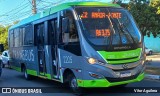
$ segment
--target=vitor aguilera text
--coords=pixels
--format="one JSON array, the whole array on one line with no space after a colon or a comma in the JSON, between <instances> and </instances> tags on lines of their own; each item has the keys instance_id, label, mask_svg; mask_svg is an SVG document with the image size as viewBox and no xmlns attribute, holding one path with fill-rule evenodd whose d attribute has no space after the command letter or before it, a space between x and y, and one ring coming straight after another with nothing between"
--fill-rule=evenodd
<instances>
[{"instance_id":1,"label":"vitor aguilera text","mask_svg":"<svg viewBox=\"0 0 160 96\"><path fill-rule=\"evenodd\" d=\"M134 92L137 93L156 93L159 92L155 89L134 89Z\"/></svg>"}]
</instances>

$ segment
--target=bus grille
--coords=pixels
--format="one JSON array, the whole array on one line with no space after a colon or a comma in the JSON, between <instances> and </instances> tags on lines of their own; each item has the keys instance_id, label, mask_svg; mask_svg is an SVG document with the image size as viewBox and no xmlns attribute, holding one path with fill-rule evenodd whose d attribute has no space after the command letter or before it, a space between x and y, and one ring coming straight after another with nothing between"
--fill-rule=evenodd
<instances>
[{"instance_id":1,"label":"bus grille","mask_svg":"<svg viewBox=\"0 0 160 96\"><path fill-rule=\"evenodd\" d=\"M115 78L105 77L105 80L106 78L109 82L113 83L114 82L118 82L130 80L137 78L139 74L135 74L137 75L133 75L129 77L119 78Z\"/></svg>"},{"instance_id":2,"label":"bus grille","mask_svg":"<svg viewBox=\"0 0 160 96\"><path fill-rule=\"evenodd\" d=\"M139 57L137 56L135 57L129 58L117 59L106 59L109 61L116 61L114 60L118 61L123 60L135 59Z\"/></svg>"},{"instance_id":3,"label":"bus grille","mask_svg":"<svg viewBox=\"0 0 160 96\"><path fill-rule=\"evenodd\" d=\"M132 63L138 61L140 59L139 56L135 56L137 57L126 58L118 59L106 59L109 65L110 64L121 64Z\"/></svg>"}]
</instances>

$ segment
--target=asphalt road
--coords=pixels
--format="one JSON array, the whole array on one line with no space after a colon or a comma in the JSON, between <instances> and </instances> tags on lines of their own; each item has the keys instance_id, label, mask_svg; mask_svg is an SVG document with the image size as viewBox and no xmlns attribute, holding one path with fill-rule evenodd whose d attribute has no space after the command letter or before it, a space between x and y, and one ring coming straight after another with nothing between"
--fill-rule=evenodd
<instances>
[{"instance_id":1,"label":"asphalt road","mask_svg":"<svg viewBox=\"0 0 160 96\"><path fill-rule=\"evenodd\" d=\"M160 54L155 54L157 55L151 55L147 56L146 60L148 61L146 63L147 67L146 68L146 72L147 74L158 75L160 76L160 70L159 72L160 68ZM160 78L159 77L159 79L160 79Z\"/></svg>"},{"instance_id":2,"label":"asphalt road","mask_svg":"<svg viewBox=\"0 0 160 96\"><path fill-rule=\"evenodd\" d=\"M32 80L28 81L24 79L23 74L14 70L5 68L3 68L3 72L1 77L0 78L0 87L40 87L45 88L51 87L50 90L53 90L54 93L50 93L36 94L7 94L1 93L0 96L76 96L68 89L70 88L63 87L63 84L54 81L42 79L40 78L36 78L36 77ZM160 93L133 93L117 93L115 90L115 93L106 93L106 89L99 89L101 90L95 89L86 90L90 93L83 94L83 96L160 96ZM145 80L127 85L127 88L124 89L126 89L132 87L138 88L138 87L160 87L160 83L160 81L157 81L146 79ZM160 88L159 88L159 92L160 90ZM116 86L115 88L117 88ZM111 90L110 88L109 90Z\"/></svg>"}]
</instances>

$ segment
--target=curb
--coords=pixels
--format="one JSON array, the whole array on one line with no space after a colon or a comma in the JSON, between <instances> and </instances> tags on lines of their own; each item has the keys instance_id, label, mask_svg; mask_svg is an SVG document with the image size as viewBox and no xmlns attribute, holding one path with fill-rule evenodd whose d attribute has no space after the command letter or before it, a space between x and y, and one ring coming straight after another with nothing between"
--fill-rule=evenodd
<instances>
[{"instance_id":1,"label":"curb","mask_svg":"<svg viewBox=\"0 0 160 96\"><path fill-rule=\"evenodd\" d=\"M156 80L160 80L160 75L155 75L147 74L146 73L145 78L150 79Z\"/></svg>"}]
</instances>

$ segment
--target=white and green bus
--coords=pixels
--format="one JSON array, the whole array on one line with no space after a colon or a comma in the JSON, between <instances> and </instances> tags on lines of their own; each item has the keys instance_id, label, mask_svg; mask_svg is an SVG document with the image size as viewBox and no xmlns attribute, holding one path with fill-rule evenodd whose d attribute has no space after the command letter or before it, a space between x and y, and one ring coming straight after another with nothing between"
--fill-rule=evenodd
<instances>
[{"instance_id":1,"label":"white and green bus","mask_svg":"<svg viewBox=\"0 0 160 96\"><path fill-rule=\"evenodd\" d=\"M52 80L58 81L62 83L68 83L71 88L75 91L77 91L81 88L92 87L107 87L121 85L125 85L129 83L141 81L144 77L145 59L143 37L136 24L131 14L125 9L116 4L109 3L95 2L69 2L71 3L66 3L55 6L21 21L17 24L13 26L9 29L9 50L11 59L9 63L12 65L12 68L22 72L24 72L24 76L27 80L32 76L36 76Z\"/></svg>"}]
</instances>

